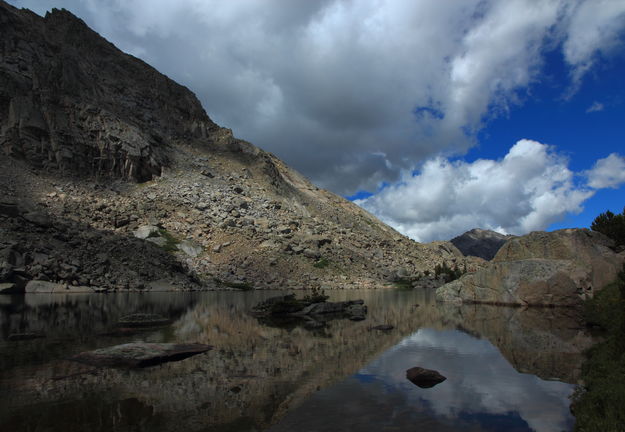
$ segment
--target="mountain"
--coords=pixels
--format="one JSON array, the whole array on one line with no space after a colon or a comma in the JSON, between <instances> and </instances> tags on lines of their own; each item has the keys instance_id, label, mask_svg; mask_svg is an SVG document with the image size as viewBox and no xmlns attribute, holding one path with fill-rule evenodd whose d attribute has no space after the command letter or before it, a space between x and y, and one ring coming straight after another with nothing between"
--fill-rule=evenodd
<instances>
[{"instance_id":1,"label":"mountain","mask_svg":"<svg viewBox=\"0 0 625 432\"><path fill-rule=\"evenodd\" d=\"M470 269L478 265L447 242L424 245L410 240L349 201L317 187L273 155L233 136L232 132L212 122L193 93L135 57L123 53L66 10L53 10L43 17L0 1L0 191L0 291L78 291L130 289L175 290L227 286L237 288L377 287L398 277L407 278L446 262L451 267L466 263Z\"/></svg>"},{"instance_id":2,"label":"mountain","mask_svg":"<svg viewBox=\"0 0 625 432\"><path fill-rule=\"evenodd\" d=\"M473 256L482 258L486 260L491 260L504 243L514 236L501 234L494 231L476 228L462 234L449 241L466 256Z\"/></svg>"}]
</instances>

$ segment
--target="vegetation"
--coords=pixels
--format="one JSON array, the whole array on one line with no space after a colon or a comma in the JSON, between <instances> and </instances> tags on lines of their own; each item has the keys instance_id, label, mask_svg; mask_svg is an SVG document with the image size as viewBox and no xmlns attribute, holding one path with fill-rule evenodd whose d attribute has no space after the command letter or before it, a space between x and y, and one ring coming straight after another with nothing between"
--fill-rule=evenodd
<instances>
[{"instance_id":1,"label":"vegetation","mask_svg":"<svg viewBox=\"0 0 625 432\"><path fill-rule=\"evenodd\" d=\"M395 280L393 283L397 289L413 289L413 285L412 284L413 280L409 278L402 278Z\"/></svg>"},{"instance_id":2,"label":"vegetation","mask_svg":"<svg viewBox=\"0 0 625 432\"><path fill-rule=\"evenodd\" d=\"M459 278L466 272L466 266L462 271L455 265L453 269L448 266L444 261L443 264L438 264L435 266L434 273L435 277L441 276L442 274L446 282L450 282Z\"/></svg>"},{"instance_id":3,"label":"vegetation","mask_svg":"<svg viewBox=\"0 0 625 432\"><path fill-rule=\"evenodd\" d=\"M162 247L165 251L170 252L175 252L178 250L177 245L181 242L166 230L163 228L159 228L159 230L160 236L166 240L166 242Z\"/></svg>"},{"instance_id":4,"label":"vegetation","mask_svg":"<svg viewBox=\"0 0 625 432\"><path fill-rule=\"evenodd\" d=\"M582 379L585 385L578 387L573 397L572 410L576 418L575 431L580 432L601 431L608 432L625 430L625 361L625 265L617 280L603 289L592 299L585 302L585 315L588 323L600 328L604 334L604 341L593 346L586 354L586 359L582 368Z\"/></svg>"},{"instance_id":5,"label":"vegetation","mask_svg":"<svg viewBox=\"0 0 625 432\"><path fill-rule=\"evenodd\" d=\"M330 262L327 258L323 257L319 258L313 265L315 268L321 268L319 269L326 268L328 265L329 267Z\"/></svg>"},{"instance_id":6,"label":"vegetation","mask_svg":"<svg viewBox=\"0 0 625 432\"><path fill-rule=\"evenodd\" d=\"M321 303L326 301L329 297L328 295L325 295L325 291L315 287L316 288L312 288L312 290L311 294L307 294L303 299L304 302L315 303Z\"/></svg>"},{"instance_id":7,"label":"vegetation","mask_svg":"<svg viewBox=\"0 0 625 432\"><path fill-rule=\"evenodd\" d=\"M591 225L592 230L603 233L614 240L618 246L625 246L625 207L622 214L615 214L608 210L595 218Z\"/></svg>"}]
</instances>

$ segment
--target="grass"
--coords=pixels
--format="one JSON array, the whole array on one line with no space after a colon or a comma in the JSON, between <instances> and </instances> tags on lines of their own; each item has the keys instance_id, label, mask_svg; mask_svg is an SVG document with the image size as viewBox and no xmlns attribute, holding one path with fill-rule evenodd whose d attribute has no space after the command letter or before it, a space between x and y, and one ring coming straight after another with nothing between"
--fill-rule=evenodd
<instances>
[{"instance_id":1,"label":"grass","mask_svg":"<svg viewBox=\"0 0 625 432\"><path fill-rule=\"evenodd\" d=\"M163 237L166 241L166 242L162 247L165 251L170 252L175 252L178 250L177 246L180 242L180 241L163 228L159 228L159 232L161 237Z\"/></svg>"},{"instance_id":2,"label":"grass","mask_svg":"<svg viewBox=\"0 0 625 432\"><path fill-rule=\"evenodd\" d=\"M577 388L573 397L572 410L576 418L575 432L613 432L625 430L625 273L625 266L617 281L607 286L592 299L585 302L585 315L588 323L601 329L604 337L603 341L593 346L586 354L586 359L582 367L582 380L584 385Z\"/></svg>"},{"instance_id":3,"label":"grass","mask_svg":"<svg viewBox=\"0 0 625 432\"><path fill-rule=\"evenodd\" d=\"M325 257L321 257L312 265L316 268L322 269L327 267L330 265L330 261L326 258Z\"/></svg>"}]
</instances>

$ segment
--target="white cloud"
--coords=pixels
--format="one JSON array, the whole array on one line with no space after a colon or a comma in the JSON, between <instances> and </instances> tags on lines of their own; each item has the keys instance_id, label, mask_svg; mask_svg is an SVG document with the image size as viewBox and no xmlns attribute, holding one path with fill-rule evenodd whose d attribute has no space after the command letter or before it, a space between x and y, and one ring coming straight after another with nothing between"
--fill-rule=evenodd
<instances>
[{"instance_id":1,"label":"white cloud","mask_svg":"<svg viewBox=\"0 0 625 432\"><path fill-rule=\"evenodd\" d=\"M595 101L588 109L587 107L586 113L589 113L603 111L605 107L602 103Z\"/></svg>"},{"instance_id":2,"label":"white cloud","mask_svg":"<svg viewBox=\"0 0 625 432\"><path fill-rule=\"evenodd\" d=\"M625 158L615 153L611 153L608 157L599 160L594 164L593 168L585 172L585 174L588 178L588 185L591 187L596 189L611 188L615 189L625 182Z\"/></svg>"},{"instance_id":3,"label":"white cloud","mask_svg":"<svg viewBox=\"0 0 625 432\"><path fill-rule=\"evenodd\" d=\"M274 153L321 185L346 195L358 189L375 190L380 181L396 181L402 171L438 154L461 155L475 143L475 135L485 120L522 101L532 83L540 79L543 50L560 44L576 81L595 63L597 53L610 54L618 40L618 32L623 29L623 2L606 0L497 1L493 0L372 0L344 1L240 0L227 2L219 0L84 0L80 3L73 0L10 0L14 4L33 8L40 13L53 6L68 8L117 45L137 55L197 93L212 118L238 135Z\"/></svg>"},{"instance_id":4,"label":"white cloud","mask_svg":"<svg viewBox=\"0 0 625 432\"><path fill-rule=\"evenodd\" d=\"M583 202L593 195L594 191L575 185L574 173L568 169L566 160L544 144L529 140L520 140L511 148L506 156L500 160L479 159L471 163L460 161L453 162L439 157L427 161L416 175L404 177L403 181L357 203L403 233L419 241L447 240L476 226L506 233L521 234L546 228L569 213L579 213Z\"/></svg>"},{"instance_id":5,"label":"white cloud","mask_svg":"<svg viewBox=\"0 0 625 432\"><path fill-rule=\"evenodd\" d=\"M622 43L620 39L625 23L625 2L618 0L591 0L574 2L569 5L570 12L563 19L568 22L563 50L565 59L573 68L571 72L574 85L578 85L581 78L595 63L599 54L607 56Z\"/></svg>"}]
</instances>

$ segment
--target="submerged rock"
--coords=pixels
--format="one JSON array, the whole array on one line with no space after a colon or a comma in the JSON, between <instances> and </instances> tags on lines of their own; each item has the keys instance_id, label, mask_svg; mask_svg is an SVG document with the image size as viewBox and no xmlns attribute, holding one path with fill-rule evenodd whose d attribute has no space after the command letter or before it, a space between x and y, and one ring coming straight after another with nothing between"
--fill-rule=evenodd
<instances>
[{"instance_id":1,"label":"submerged rock","mask_svg":"<svg viewBox=\"0 0 625 432\"><path fill-rule=\"evenodd\" d=\"M423 368L419 367L414 367L407 370L406 373L406 378L414 384L421 388L430 388L446 380L446 378L437 371Z\"/></svg>"},{"instance_id":2,"label":"submerged rock","mask_svg":"<svg viewBox=\"0 0 625 432\"><path fill-rule=\"evenodd\" d=\"M211 346L202 344L183 344L161 343L128 343L81 353L69 358L70 360L99 367L113 367L140 368L152 366L168 362L177 361L208 351L213 348Z\"/></svg>"},{"instance_id":3,"label":"submerged rock","mask_svg":"<svg viewBox=\"0 0 625 432\"><path fill-rule=\"evenodd\" d=\"M171 320L165 317L155 314L150 314L138 313L124 316L118 321L117 325L120 327L151 327L169 325L171 322Z\"/></svg>"},{"instance_id":4,"label":"submerged rock","mask_svg":"<svg viewBox=\"0 0 625 432\"><path fill-rule=\"evenodd\" d=\"M381 324L383 325L379 325L371 327L370 330L389 331L395 328L393 327L395 326L388 324Z\"/></svg>"},{"instance_id":5,"label":"submerged rock","mask_svg":"<svg viewBox=\"0 0 625 432\"><path fill-rule=\"evenodd\" d=\"M45 334L41 333L27 332L29 333L13 333L8 336L8 340L11 341L15 341L30 340L44 338L46 337Z\"/></svg>"}]
</instances>

